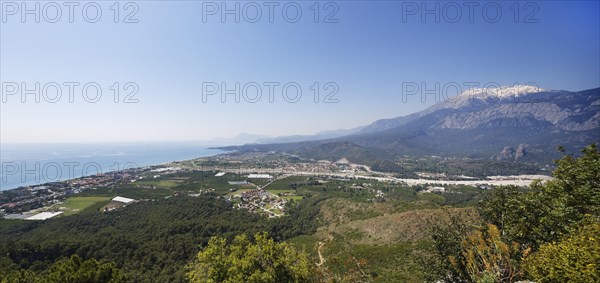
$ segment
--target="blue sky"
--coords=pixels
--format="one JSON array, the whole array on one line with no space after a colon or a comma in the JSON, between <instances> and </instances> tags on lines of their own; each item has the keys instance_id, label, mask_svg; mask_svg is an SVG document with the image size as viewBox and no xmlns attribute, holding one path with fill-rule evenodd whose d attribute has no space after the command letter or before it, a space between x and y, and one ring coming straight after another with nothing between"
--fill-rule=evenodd
<instances>
[{"instance_id":1,"label":"blue sky","mask_svg":"<svg viewBox=\"0 0 600 283\"><path fill-rule=\"evenodd\" d=\"M234 136L242 132L272 136L315 133L319 131L361 126L379 119L406 115L425 108L437 101L429 95L424 103L418 96L402 100L403 83L423 83L430 89L436 84L469 83L509 85L532 83L545 89L583 90L600 86L600 9L598 1L478 2L341 1L335 2L319 2L318 10L313 1L275 2L273 22L269 22L266 2L134 1L126 9L124 1L119 4L118 24L114 22L114 1L97 1L98 5L87 9L88 18L82 16L83 2L74 7L73 23L69 22L67 7L61 2L62 15L57 18L48 2L26 2L30 10L40 3L40 23L36 23L33 15L25 15L25 24L21 20L21 2L2 1L0 45L0 75L3 99L0 110L0 139L2 143L35 142L106 142L200 140ZM219 92L203 99L203 85L224 83L232 89L237 81L253 98L256 84L261 85L262 97L254 104L243 99L237 104L231 94L223 104ZM102 96L95 104L85 100L81 94L82 85L94 82L102 89ZM293 82L302 89L302 95L296 103L286 102L281 93L283 86ZM33 89L36 82L48 91L38 104L31 93L21 103L22 83ZM236 23L233 15L225 15L225 23L220 19L223 2L227 9L240 5L240 22ZM61 85L62 97L50 104L54 91L52 82ZM123 103L124 97L132 90L137 86L136 103ZM69 99L65 82L77 83L72 103ZM269 102L268 89L263 83L276 83L273 102ZM335 103L324 103L323 99L336 87ZM123 23L124 16L135 11L136 23ZM112 86L119 82L119 102L115 104ZM314 82L319 82L319 103L314 102ZM297 7L303 12L296 23L291 23ZM256 6L261 8L262 15L252 24ZM424 8L439 12L438 23L434 14L422 14ZM103 13L94 24L87 21L94 20L96 7ZM337 23L325 23L325 17L332 13ZM468 3L474 3L472 20L468 16ZM288 7L288 19L282 15L283 6ZM16 93L8 85L21 87ZM207 9L219 7L214 15ZM314 10L320 11L316 24ZM454 14L458 6L461 16ZM132 88L123 89L128 82Z\"/></svg>"}]
</instances>

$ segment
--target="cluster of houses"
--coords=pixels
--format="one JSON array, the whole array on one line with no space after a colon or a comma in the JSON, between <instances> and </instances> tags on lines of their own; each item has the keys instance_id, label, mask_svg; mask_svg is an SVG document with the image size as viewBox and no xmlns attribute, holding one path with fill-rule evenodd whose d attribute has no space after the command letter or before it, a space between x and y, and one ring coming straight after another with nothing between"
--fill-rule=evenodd
<instances>
[{"instance_id":1,"label":"cluster of houses","mask_svg":"<svg viewBox=\"0 0 600 283\"><path fill-rule=\"evenodd\" d=\"M3 196L0 205L0 213L5 214L16 213L26 211L33 209L40 208L47 205L51 205L58 202L67 195L67 191L63 185L57 185L53 184L51 185L47 185L30 187L26 187L11 191L9 196Z\"/></svg>"},{"instance_id":2,"label":"cluster of houses","mask_svg":"<svg viewBox=\"0 0 600 283\"><path fill-rule=\"evenodd\" d=\"M147 168L137 168L120 171L98 174L60 182L52 182L40 185L32 186L26 186L6 191L0 192L0 216L4 216L5 218L17 215L27 215L42 208L51 206L61 202L72 195L80 193L85 190L100 187L108 187L124 180L129 180L149 169Z\"/></svg>"},{"instance_id":3,"label":"cluster of houses","mask_svg":"<svg viewBox=\"0 0 600 283\"><path fill-rule=\"evenodd\" d=\"M247 209L251 212L265 214L270 218L284 215L285 209L286 200L261 189L255 189L243 192L239 196L241 201L238 205L238 208Z\"/></svg>"},{"instance_id":4,"label":"cluster of houses","mask_svg":"<svg viewBox=\"0 0 600 283\"><path fill-rule=\"evenodd\" d=\"M307 160L291 154L268 152L254 152L241 155L221 155L196 159L194 164L203 168L204 171L225 171L240 174L250 174L248 179L257 178L267 178L283 174L285 175L304 174L312 174L317 175L331 173L345 173L351 175L356 173L370 171L367 166L352 163L345 158L334 161L326 160ZM222 165L213 165L216 163ZM264 174L258 174L259 172Z\"/></svg>"}]
</instances>

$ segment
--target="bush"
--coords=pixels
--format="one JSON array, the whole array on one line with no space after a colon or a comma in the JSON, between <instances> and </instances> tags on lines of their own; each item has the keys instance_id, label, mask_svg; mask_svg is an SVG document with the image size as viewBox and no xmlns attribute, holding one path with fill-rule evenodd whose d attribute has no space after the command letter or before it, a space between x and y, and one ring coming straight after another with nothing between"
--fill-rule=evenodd
<instances>
[{"instance_id":1,"label":"bush","mask_svg":"<svg viewBox=\"0 0 600 283\"><path fill-rule=\"evenodd\" d=\"M245 234L237 235L229 245L225 239L216 237L211 238L208 245L197 255L197 260L188 267L189 271L187 275L190 282L250 282L308 282L311 274L310 265L306 254L298 251L286 243L277 243L270 239L266 233L253 235L256 241L252 244Z\"/></svg>"},{"instance_id":2,"label":"bush","mask_svg":"<svg viewBox=\"0 0 600 283\"><path fill-rule=\"evenodd\" d=\"M538 251L526 258L524 262L524 268L528 275L534 280L539 283L550 282L600 282L600 223L596 222L594 223L582 225L578 230L560 242L543 244Z\"/></svg>"}]
</instances>

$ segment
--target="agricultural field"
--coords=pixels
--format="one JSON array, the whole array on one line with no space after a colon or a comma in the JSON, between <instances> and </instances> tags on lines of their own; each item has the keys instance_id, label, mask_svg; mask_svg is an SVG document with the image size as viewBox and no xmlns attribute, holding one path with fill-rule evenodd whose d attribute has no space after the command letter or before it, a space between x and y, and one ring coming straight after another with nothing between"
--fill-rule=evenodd
<instances>
[{"instance_id":1,"label":"agricultural field","mask_svg":"<svg viewBox=\"0 0 600 283\"><path fill-rule=\"evenodd\" d=\"M56 209L64 212L64 216L74 215L83 211L89 208L97 206L99 207L109 202L111 198L109 197L72 197L67 199L62 203L54 205L51 209Z\"/></svg>"},{"instance_id":2,"label":"agricultural field","mask_svg":"<svg viewBox=\"0 0 600 283\"><path fill-rule=\"evenodd\" d=\"M282 196L281 198L285 199L287 201L291 201L289 200L296 201L300 201L305 197L301 196Z\"/></svg>"},{"instance_id":3,"label":"agricultural field","mask_svg":"<svg viewBox=\"0 0 600 283\"><path fill-rule=\"evenodd\" d=\"M140 186L152 186L160 188L173 188L177 186L183 182L181 180L173 179L164 179L162 180L146 180L138 181L133 185Z\"/></svg>"}]
</instances>

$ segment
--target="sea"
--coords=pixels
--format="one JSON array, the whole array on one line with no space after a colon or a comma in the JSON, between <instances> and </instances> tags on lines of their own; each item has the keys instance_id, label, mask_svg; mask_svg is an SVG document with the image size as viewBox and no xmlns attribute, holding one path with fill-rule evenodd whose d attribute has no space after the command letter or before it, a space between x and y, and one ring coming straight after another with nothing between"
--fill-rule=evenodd
<instances>
[{"instance_id":1,"label":"sea","mask_svg":"<svg viewBox=\"0 0 600 283\"><path fill-rule=\"evenodd\" d=\"M130 143L108 144L0 144L0 191L13 189L19 187L61 181L91 175L132 168L164 164L169 162L187 160L195 158L215 155L225 152L217 149L212 149L208 146L191 142L171 142L167 143Z\"/></svg>"}]
</instances>

